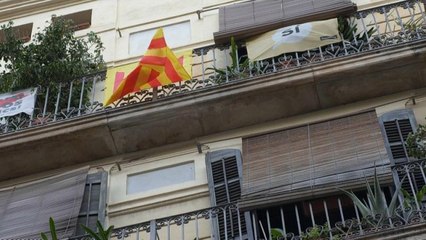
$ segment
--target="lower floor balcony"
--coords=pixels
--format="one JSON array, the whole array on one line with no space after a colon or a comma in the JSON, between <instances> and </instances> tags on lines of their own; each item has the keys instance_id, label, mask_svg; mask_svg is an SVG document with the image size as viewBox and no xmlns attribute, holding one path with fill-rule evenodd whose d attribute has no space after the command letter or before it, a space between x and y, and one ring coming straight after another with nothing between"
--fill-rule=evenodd
<instances>
[{"instance_id":1,"label":"lower floor balcony","mask_svg":"<svg viewBox=\"0 0 426 240\"><path fill-rule=\"evenodd\" d=\"M350 197L341 189L336 188L334 192L317 198L302 198L295 201L258 208L242 209L239 201L227 203L209 208L131 225L118 227L113 230L112 239L130 240L151 239L149 240L172 239L238 239L273 240L284 239L288 240L299 239L415 239L420 239L426 235L425 225L426 221L426 207L425 194L426 178L425 174L426 160L413 160L391 166L378 166L374 167L379 173L380 168L389 168L383 170L387 175L374 174L376 177L366 177L365 186L357 189L343 189L354 193L355 199ZM80 236L72 239L91 239L86 236ZM377 184L373 183L376 179L381 181ZM364 205L364 209L360 206L360 202ZM380 206L380 199L384 200Z\"/></svg>"}]
</instances>

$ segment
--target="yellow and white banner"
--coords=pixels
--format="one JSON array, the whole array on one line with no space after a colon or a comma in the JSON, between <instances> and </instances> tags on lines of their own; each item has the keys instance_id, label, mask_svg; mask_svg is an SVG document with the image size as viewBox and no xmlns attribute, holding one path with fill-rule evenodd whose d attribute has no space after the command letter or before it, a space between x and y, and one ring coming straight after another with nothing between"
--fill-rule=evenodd
<instances>
[{"instance_id":1,"label":"yellow and white banner","mask_svg":"<svg viewBox=\"0 0 426 240\"><path fill-rule=\"evenodd\" d=\"M107 70L104 94L105 92L105 99L109 99L113 93L120 84L123 79L139 64L139 61L127 64L115 67L108 68ZM192 76L192 49L188 50L175 52L176 56L187 72Z\"/></svg>"},{"instance_id":2,"label":"yellow and white banner","mask_svg":"<svg viewBox=\"0 0 426 240\"><path fill-rule=\"evenodd\" d=\"M248 40L246 43L249 60L261 60L277 56L284 53L303 51L342 41L338 30L338 23L337 19L331 19L331 20L311 22L282 28L265 33L257 37Z\"/></svg>"}]
</instances>

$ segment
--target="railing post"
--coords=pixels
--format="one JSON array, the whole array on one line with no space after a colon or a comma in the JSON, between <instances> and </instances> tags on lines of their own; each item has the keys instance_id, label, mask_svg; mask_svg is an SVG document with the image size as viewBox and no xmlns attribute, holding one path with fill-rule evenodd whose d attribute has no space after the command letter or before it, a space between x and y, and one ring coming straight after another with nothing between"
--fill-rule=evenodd
<instances>
[{"instance_id":1,"label":"railing post","mask_svg":"<svg viewBox=\"0 0 426 240\"><path fill-rule=\"evenodd\" d=\"M156 220L151 220L150 223L150 240L156 240L156 234L157 236L156 227Z\"/></svg>"}]
</instances>

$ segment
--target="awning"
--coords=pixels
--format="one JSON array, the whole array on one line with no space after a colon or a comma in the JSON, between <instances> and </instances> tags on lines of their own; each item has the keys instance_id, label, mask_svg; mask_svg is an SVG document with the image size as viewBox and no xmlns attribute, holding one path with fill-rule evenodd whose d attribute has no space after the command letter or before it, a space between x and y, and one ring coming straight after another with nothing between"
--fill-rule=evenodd
<instances>
[{"instance_id":1,"label":"awning","mask_svg":"<svg viewBox=\"0 0 426 240\"><path fill-rule=\"evenodd\" d=\"M219 32L214 33L214 39L216 44L223 44L229 42L232 36L237 40L255 36L269 31L287 26L314 21L329 19L344 15L349 15L357 10L356 5L350 0L265 0L263 1L256 1L225 6L219 9Z\"/></svg>"},{"instance_id":2,"label":"awning","mask_svg":"<svg viewBox=\"0 0 426 240\"><path fill-rule=\"evenodd\" d=\"M338 187L346 189L365 188L365 177L373 176L376 165L378 174L385 176L391 176L389 162L375 111L329 121L244 139L243 144L243 178L241 207L247 209L302 199L308 197L317 197L323 194L336 193Z\"/></svg>"},{"instance_id":3,"label":"awning","mask_svg":"<svg viewBox=\"0 0 426 240\"><path fill-rule=\"evenodd\" d=\"M0 190L0 233L1 239L40 239L40 232L49 232L49 218L52 217L55 221L58 237L63 238L70 237L75 231L77 217L81 206L88 169L89 168L83 168L52 177L35 182L24 184L10 188Z\"/></svg>"}]
</instances>

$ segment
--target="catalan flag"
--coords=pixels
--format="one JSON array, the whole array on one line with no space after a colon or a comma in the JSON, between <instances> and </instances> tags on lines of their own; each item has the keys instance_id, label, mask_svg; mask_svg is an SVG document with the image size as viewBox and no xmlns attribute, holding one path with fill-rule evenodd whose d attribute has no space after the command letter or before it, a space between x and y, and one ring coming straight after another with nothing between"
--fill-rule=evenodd
<instances>
[{"instance_id":1,"label":"catalan flag","mask_svg":"<svg viewBox=\"0 0 426 240\"><path fill-rule=\"evenodd\" d=\"M121 82L111 96L104 104L108 105L131 93L150 88L167 85L172 83L191 79L190 75L187 72L175 55L167 45L164 37L163 30L159 28L152 39L147 51L140 61L136 68L126 77Z\"/></svg>"}]
</instances>

